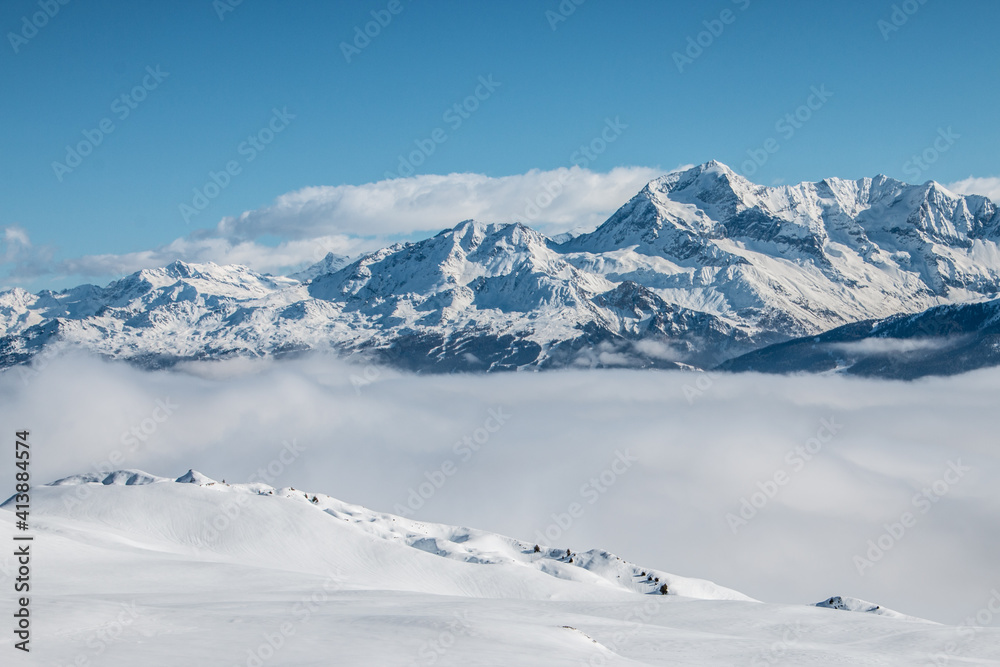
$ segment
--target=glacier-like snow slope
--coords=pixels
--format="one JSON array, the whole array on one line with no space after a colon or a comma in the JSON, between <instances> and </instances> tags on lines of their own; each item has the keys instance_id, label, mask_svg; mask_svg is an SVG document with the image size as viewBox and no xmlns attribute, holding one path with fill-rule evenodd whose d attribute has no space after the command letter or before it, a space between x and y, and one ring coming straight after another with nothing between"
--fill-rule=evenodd
<instances>
[{"instance_id":1,"label":"glacier-like snow slope","mask_svg":"<svg viewBox=\"0 0 1000 667\"><path fill-rule=\"evenodd\" d=\"M442 371L578 366L707 367L764 346L863 320L920 312L933 306L982 300L1000 292L1000 211L987 197L955 195L934 182L913 186L881 176L851 181L836 179L779 187L757 186L716 161L654 180L595 231L555 241L521 224L488 224L468 220L420 242L394 245L350 261L334 255L288 278L260 275L244 267L175 263L160 269L141 271L103 288L87 285L57 293L31 294L17 288L0 294L0 364L9 367L58 344L82 346L103 355L157 367L185 359L280 355L318 349L373 356L403 368Z\"/></svg>"},{"instance_id":2,"label":"glacier-like snow slope","mask_svg":"<svg viewBox=\"0 0 1000 667\"><path fill-rule=\"evenodd\" d=\"M477 530L410 521L349 505L323 495L256 484L226 485L192 471L174 481L133 470L71 477L33 491L32 652L14 652L9 634L0 638L6 664L169 665L185 664L270 665L801 665L806 664L917 665L945 655L958 664L1000 664L1000 630L980 629L973 641L963 641L958 629L909 618L850 598L833 597L817 606L763 604L712 583L639 568L603 551L565 553ZM14 532L12 512L0 511L0 539L9 540ZM660 595L647 580L650 575L670 583L669 595Z\"/></svg>"}]
</instances>

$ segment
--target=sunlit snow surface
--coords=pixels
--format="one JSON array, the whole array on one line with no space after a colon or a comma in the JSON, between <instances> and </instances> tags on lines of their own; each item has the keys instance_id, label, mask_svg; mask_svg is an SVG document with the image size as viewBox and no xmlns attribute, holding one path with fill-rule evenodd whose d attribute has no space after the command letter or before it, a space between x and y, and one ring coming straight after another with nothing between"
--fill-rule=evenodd
<instances>
[{"instance_id":1,"label":"sunlit snow surface","mask_svg":"<svg viewBox=\"0 0 1000 667\"><path fill-rule=\"evenodd\" d=\"M983 629L969 642L956 629L892 613L864 613L875 604L836 597L839 609L759 603L721 586L627 563L604 551L566 554L563 548L532 544L476 530L412 521L350 505L325 495L258 484L227 485L192 472L173 480L135 471L75 476L33 490L33 635L31 655L15 655L8 635L1 640L6 664L69 665L709 665L766 664L922 665L955 644L949 664L1000 664L1000 630ZM12 514L0 513L0 538L9 541L14 530ZM659 595L649 577L669 583L669 595Z\"/></svg>"}]
</instances>

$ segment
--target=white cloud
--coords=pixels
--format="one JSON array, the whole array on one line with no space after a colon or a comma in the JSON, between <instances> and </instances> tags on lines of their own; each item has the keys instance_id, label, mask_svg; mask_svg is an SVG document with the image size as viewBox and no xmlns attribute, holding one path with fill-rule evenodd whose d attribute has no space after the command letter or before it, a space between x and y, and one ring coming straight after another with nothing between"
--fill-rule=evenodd
<instances>
[{"instance_id":1,"label":"white cloud","mask_svg":"<svg viewBox=\"0 0 1000 667\"><path fill-rule=\"evenodd\" d=\"M358 186L349 185L311 187L279 196L271 206L222 219L213 235L240 240L275 234L290 238L306 238L314 235L338 233L366 236L380 236L440 231L469 218L489 222L524 222L549 233L558 233L576 227L595 227L634 195L649 181L662 174L660 170L641 167L619 167L605 174L573 167L547 171L533 170L521 175L494 177L477 174L428 175L382 181Z\"/></svg>"},{"instance_id":2,"label":"white cloud","mask_svg":"<svg viewBox=\"0 0 1000 667\"><path fill-rule=\"evenodd\" d=\"M52 264L53 248L45 246L36 246L32 243L26 230L18 225L3 227L0 242L0 263L11 265L10 274L15 276L22 275L36 275L45 272ZM6 289L3 285L0 289Z\"/></svg>"},{"instance_id":3,"label":"white cloud","mask_svg":"<svg viewBox=\"0 0 1000 667\"><path fill-rule=\"evenodd\" d=\"M176 261L238 263L262 272L287 273L319 260L328 252L351 256L387 245L394 236L437 232L471 218L487 222L524 222L545 233L594 228L659 174L661 170L641 167L618 167L605 174L573 167L501 177L472 174L426 175L355 185L309 187L280 196L269 206L222 219L214 229L203 229L156 248L121 254L88 255L59 261L52 259L52 249L23 250L31 246L24 230L12 226L4 230L5 251L0 260L14 266L9 275L14 282L55 277L110 278ZM261 237L278 238L276 246L258 242Z\"/></svg>"},{"instance_id":4,"label":"white cloud","mask_svg":"<svg viewBox=\"0 0 1000 667\"><path fill-rule=\"evenodd\" d=\"M683 361L686 356L684 350L668 343L652 340L641 340L633 342L633 346L636 351L654 358L672 361Z\"/></svg>"},{"instance_id":5,"label":"white cloud","mask_svg":"<svg viewBox=\"0 0 1000 667\"><path fill-rule=\"evenodd\" d=\"M995 202L1000 203L1000 177L971 177L946 185L949 190L959 194L976 194L986 196Z\"/></svg>"},{"instance_id":6,"label":"white cloud","mask_svg":"<svg viewBox=\"0 0 1000 667\"><path fill-rule=\"evenodd\" d=\"M916 352L939 350L956 344L958 339L931 338L901 339L897 338L867 338L862 340L829 344L830 348L849 354L864 356L899 354L904 354Z\"/></svg>"},{"instance_id":7,"label":"white cloud","mask_svg":"<svg viewBox=\"0 0 1000 667\"><path fill-rule=\"evenodd\" d=\"M18 226L10 226L3 229L6 249L12 249L18 246L30 246L31 244L27 232L22 228Z\"/></svg>"}]
</instances>

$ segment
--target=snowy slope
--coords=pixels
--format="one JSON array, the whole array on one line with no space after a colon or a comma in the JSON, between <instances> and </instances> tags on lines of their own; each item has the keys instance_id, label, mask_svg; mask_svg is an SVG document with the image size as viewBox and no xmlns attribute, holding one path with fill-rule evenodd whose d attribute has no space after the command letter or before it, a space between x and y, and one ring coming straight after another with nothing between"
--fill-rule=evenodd
<instances>
[{"instance_id":1,"label":"snowy slope","mask_svg":"<svg viewBox=\"0 0 1000 667\"><path fill-rule=\"evenodd\" d=\"M174 480L131 470L71 477L33 491L34 572L32 608L35 638L30 655L15 655L10 646L0 648L18 664L174 665L179 664L302 665L698 665L781 664L920 665L946 650L970 664L1000 664L1000 630L980 628L975 641L953 649L959 630L905 617L850 598L832 598L819 605L777 605L755 602L716 584L636 567L602 551L573 552L571 564L564 554L482 531L411 521L349 505L323 495L256 484L224 484L192 471ZM13 515L0 511L0 540L13 535ZM650 574L670 583L669 595L662 595L646 582ZM10 574L9 560L1 562L5 576Z\"/></svg>"},{"instance_id":2,"label":"snowy slope","mask_svg":"<svg viewBox=\"0 0 1000 667\"><path fill-rule=\"evenodd\" d=\"M557 599L656 594L665 583L670 593L694 598L752 601L746 596L707 581L677 576L631 564L605 551L571 552L542 544L536 553L533 544L479 530L421 522L345 503L329 496L287 488L276 489L264 483L226 484L192 471L174 480L135 470L124 470L101 474L76 475L33 490L33 511L65 525L74 524L95 532L94 539L139 541L150 547L207 558L320 574L336 568L351 586L481 597L517 597ZM78 503L71 501L81 486L85 497Z\"/></svg>"},{"instance_id":3,"label":"snowy slope","mask_svg":"<svg viewBox=\"0 0 1000 667\"><path fill-rule=\"evenodd\" d=\"M897 315L880 320L868 320L843 326L823 333L766 347L727 361L720 367L724 370L781 373L806 372L833 372L853 375L901 379L913 379L931 375L952 375L1000 364L1000 298L983 302L938 306L916 314Z\"/></svg>"},{"instance_id":4,"label":"snowy slope","mask_svg":"<svg viewBox=\"0 0 1000 667\"><path fill-rule=\"evenodd\" d=\"M898 619L919 621L920 619L900 613L873 603L855 598L838 596L835 596L815 604L819 607L853 612L869 613Z\"/></svg>"},{"instance_id":5,"label":"snowy slope","mask_svg":"<svg viewBox=\"0 0 1000 667\"><path fill-rule=\"evenodd\" d=\"M186 359L281 355L316 349L369 357L414 370L503 370L573 366L708 367L765 346L859 321L916 313L935 306L980 301L1000 293L1000 212L986 197L954 195L935 183L910 185L881 176L853 181L837 179L779 187L757 186L716 161L654 180L595 231L553 240L523 225L466 221L420 242L394 245L350 261L334 254L289 278L262 275L244 267L183 264L139 272L102 288L91 285L35 295L18 289L0 293L0 365L23 363L56 342L153 367Z\"/></svg>"}]
</instances>

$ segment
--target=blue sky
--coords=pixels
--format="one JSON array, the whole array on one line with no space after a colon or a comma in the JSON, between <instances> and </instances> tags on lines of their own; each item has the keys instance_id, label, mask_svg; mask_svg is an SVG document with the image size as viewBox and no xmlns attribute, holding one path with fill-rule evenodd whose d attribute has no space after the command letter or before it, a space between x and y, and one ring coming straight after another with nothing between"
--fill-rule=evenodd
<instances>
[{"instance_id":1,"label":"blue sky","mask_svg":"<svg viewBox=\"0 0 1000 667\"><path fill-rule=\"evenodd\" d=\"M241 261L263 269L302 263L326 250L353 252L389 238L419 236L466 218L468 196L512 197L512 219L551 170L585 166L588 186L606 194L585 204L566 201L536 222L567 228L608 215L648 175L716 158L763 184L886 174L905 181L954 183L972 176L985 195L999 177L996 75L1000 49L984 32L1000 20L1000 4L988 0L812 3L756 0L585 2L434 3L409 0L330 3L209 0L106 2L9 0L0 9L0 78L5 94L0 183L0 286L51 287L111 280L118 274L175 259ZM284 199L282 224L216 228L222 218L272 207L277 197L313 186L329 186ZM301 226L288 212L308 208L309 195L351 192L362 212L342 204L339 217L318 214ZM430 191L436 206L418 219L382 220L368 209L374 191L411 210ZM426 179L431 174L478 174L498 181L483 192L459 178L467 198L447 207L454 181ZM911 158L934 146L940 132L953 137L929 165L915 166ZM581 162L578 149L603 135L613 139ZM411 173L417 177L369 191L364 185ZM66 150L83 142L85 153L75 167ZM609 179L601 176L618 167L636 167ZM777 124L798 111L805 122ZM353 41L367 27L374 37ZM767 160L749 164L750 151Z\"/></svg>"}]
</instances>

